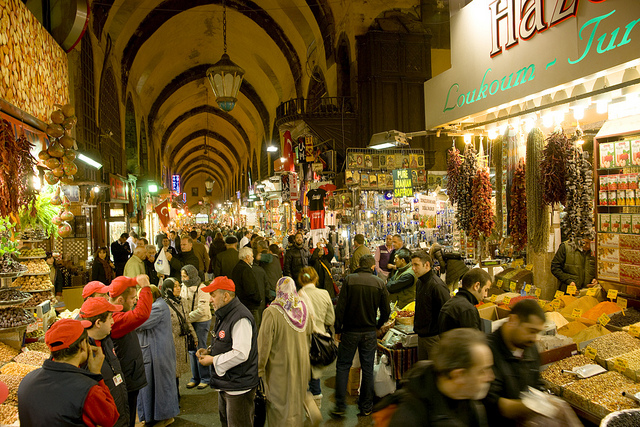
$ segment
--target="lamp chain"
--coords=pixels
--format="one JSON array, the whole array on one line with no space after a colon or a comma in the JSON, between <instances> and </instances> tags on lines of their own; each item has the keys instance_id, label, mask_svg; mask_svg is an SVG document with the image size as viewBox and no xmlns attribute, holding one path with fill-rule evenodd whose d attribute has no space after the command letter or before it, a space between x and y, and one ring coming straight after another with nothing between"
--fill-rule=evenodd
<instances>
[{"instance_id":1,"label":"lamp chain","mask_svg":"<svg viewBox=\"0 0 640 427\"><path fill-rule=\"evenodd\" d=\"M225 55L227 52L226 31L226 4L223 0L223 32L224 50Z\"/></svg>"}]
</instances>

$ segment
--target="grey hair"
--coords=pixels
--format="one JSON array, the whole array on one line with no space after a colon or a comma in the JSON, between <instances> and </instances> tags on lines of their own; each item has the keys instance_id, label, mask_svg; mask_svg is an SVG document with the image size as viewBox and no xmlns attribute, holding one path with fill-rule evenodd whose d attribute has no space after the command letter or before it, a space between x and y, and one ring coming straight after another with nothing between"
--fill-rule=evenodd
<instances>
[{"instance_id":1,"label":"grey hair","mask_svg":"<svg viewBox=\"0 0 640 427\"><path fill-rule=\"evenodd\" d=\"M435 369L440 376L448 376L451 371L458 369L470 369L477 363L474 359L473 348L479 345L488 345L485 334L477 330L469 328L459 328L448 331L441 335L441 339L435 348L433 359Z\"/></svg>"},{"instance_id":2,"label":"grey hair","mask_svg":"<svg viewBox=\"0 0 640 427\"><path fill-rule=\"evenodd\" d=\"M244 247L239 250L239 259L241 259L241 260L249 256L253 256L253 251L252 249L247 247Z\"/></svg>"}]
</instances>

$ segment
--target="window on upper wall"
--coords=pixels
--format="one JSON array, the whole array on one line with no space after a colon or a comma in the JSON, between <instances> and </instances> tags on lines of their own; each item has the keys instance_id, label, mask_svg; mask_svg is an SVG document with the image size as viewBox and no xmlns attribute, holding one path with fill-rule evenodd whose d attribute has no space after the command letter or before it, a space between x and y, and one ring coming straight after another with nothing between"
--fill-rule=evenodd
<instances>
[{"instance_id":1,"label":"window on upper wall","mask_svg":"<svg viewBox=\"0 0 640 427\"><path fill-rule=\"evenodd\" d=\"M93 53L91 39L87 33L83 38L81 43L80 58L80 86L79 90L80 94L77 98L79 117L77 129L78 147L81 151L86 151L89 156L97 154L99 150L99 137L98 128L96 122L95 99L95 85L94 74ZM91 167L84 167L84 178L89 181L96 181L99 175L98 170Z\"/></svg>"},{"instance_id":2,"label":"window on upper wall","mask_svg":"<svg viewBox=\"0 0 640 427\"><path fill-rule=\"evenodd\" d=\"M112 69L108 68L104 74L100 89L99 106L99 116L101 144L100 148L103 158L108 159L110 155L112 160L109 170L105 170L104 173L124 174L122 160L122 144L121 123L119 111L118 89Z\"/></svg>"}]
</instances>

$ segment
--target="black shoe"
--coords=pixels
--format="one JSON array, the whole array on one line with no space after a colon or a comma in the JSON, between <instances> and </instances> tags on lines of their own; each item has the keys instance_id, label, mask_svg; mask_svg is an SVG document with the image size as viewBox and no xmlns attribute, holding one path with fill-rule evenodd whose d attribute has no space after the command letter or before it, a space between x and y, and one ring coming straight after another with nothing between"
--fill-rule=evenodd
<instances>
[{"instance_id":1,"label":"black shoe","mask_svg":"<svg viewBox=\"0 0 640 427\"><path fill-rule=\"evenodd\" d=\"M344 411L346 410L340 410L336 408L332 409L329 414L331 417L332 418L336 419L340 419L344 417L346 412Z\"/></svg>"}]
</instances>

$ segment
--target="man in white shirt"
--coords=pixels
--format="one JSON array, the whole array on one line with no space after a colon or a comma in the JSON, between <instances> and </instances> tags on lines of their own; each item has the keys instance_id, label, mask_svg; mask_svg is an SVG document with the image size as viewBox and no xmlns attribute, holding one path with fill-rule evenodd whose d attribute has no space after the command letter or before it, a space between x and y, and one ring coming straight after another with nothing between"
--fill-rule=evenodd
<instances>
[{"instance_id":1,"label":"man in white shirt","mask_svg":"<svg viewBox=\"0 0 640 427\"><path fill-rule=\"evenodd\" d=\"M222 425L243 427L253 425L255 392L259 381L258 370L257 337L258 333L253 315L235 296L235 285L233 281L223 276L218 276L210 285L203 287L202 291L210 293L211 302L215 310L216 324L212 332L214 336L210 348L200 349L196 352L200 365L211 366L211 387L219 391L218 396L219 415Z\"/></svg>"},{"instance_id":2,"label":"man in white shirt","mask_svg":"<svg viewBox=\"0 0 640 427\"><path fill-rule=\"evenodd\" d=\"M134 253L134 251L137 246L138 239L138 235L132 230L129 234L129 239L128 237L127 241L129 244L131 251L131 253Z\"/></svg>"},{"instance_id":3,"label":"man in white shirt","mask_svg":"<svg viewBox=\"0 0 640 427\"><path fill-rule=\"evenodd\" d=\"M252 234L254 234L250 231L246 231L245 234L240 241L239 246L239 248L243 248L244 247L250 242Z\"/></svg>"}]
</instances>

